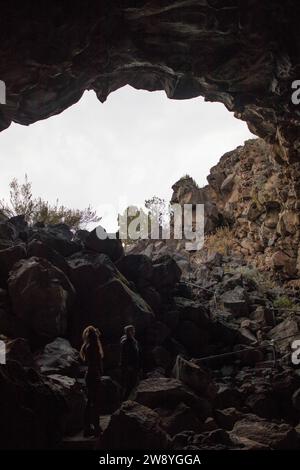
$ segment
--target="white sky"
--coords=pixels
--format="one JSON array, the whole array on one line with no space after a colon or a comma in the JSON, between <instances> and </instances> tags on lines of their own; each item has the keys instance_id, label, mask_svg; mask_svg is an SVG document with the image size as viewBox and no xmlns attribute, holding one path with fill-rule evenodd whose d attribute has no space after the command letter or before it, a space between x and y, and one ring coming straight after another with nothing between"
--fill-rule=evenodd
<instances>
[{"instance_id":1,"label":"white sky","mask_svg":"<svg viewBox=\"0 0 300 470\"><path fill-rule=\"evenodd\" d=\"M163 92L138 91L127 86L111 94L104 104L99 103L94 92L86 92L80 101L59 115L38 122L28 127L13 124L0 134L0 198L9 198L9 182L15 177L22 181L26 172L33 186L33 194L44 198L54 203L57 198L65 205L76 208L83 208L91 204L103 218L101 224L109 231L116 230L115 214L112 209L102 205L112 204L116 212L130 205L142 205L145 199L155 195L169 200L172 193L171 187L183 174L190 174L201 187L207 184L206 178L211 167L216 164L224 153L242 144L246 139L253 138L245 123L236 119L221 103L205 103L202 98L182 101L169 100Z\"/></svg>"}]
</instances>

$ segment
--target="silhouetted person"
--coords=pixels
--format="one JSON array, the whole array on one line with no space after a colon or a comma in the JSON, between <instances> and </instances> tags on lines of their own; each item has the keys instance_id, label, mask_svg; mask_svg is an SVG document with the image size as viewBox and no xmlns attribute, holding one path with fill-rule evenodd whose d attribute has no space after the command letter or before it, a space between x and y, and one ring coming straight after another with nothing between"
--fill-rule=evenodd
<instances>
[{"instance_id":1,"label":"silhouetted person","mask_svg":"<svg viewBox=\"0 0 300 470\"><path fill-rule=\"evenodd\" d=\"M139 345L135 337L135 328L133 325L129 325L124 328L124 335L121 339L121 352L120 363L122 371L122 381L124 389L124 399L126 400L130 394L132 390L137 384L139 378L140 368L140 352Z\"/></svg>"},{"instance_id":2,"label":"silhouetted person","mask_svg":"<svg viewBox=\"0 0 300 470\"><path fill-rule=\"evenodd\" d=\"M92 326L88 326L83 332L82 338L83 342L80 353L82 359L87 364L88 368L85 378L87 389L87 403L84 418L84 436L100 435L101 429L99 422L100 414L99 400L100 396L101 376L103 375L103 356L104 358L103 350L100 339L100 331Z\"/></svg>"}]
</instances>

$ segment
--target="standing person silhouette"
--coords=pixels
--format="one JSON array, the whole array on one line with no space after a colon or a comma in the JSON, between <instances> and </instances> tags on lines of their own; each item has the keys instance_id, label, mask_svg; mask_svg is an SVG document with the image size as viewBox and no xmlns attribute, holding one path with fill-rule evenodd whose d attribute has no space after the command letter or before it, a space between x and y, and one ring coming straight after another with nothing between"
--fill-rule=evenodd
<instances>
[{"instance_id":1,"label":"standing person silhouette","mask_svg":"<svg viewBox=\"0 0 300 470\"><path fill-rule=\"evenodd\" d=\"M140 368L140 350L138 342L135 337L135 328L133 325L129 325L124 328L124 337L123 335L120 342L121 348L120 362L122 373L122 380L124 391L124 399L126 400L129 396L132 390L137 384L139 378Z\"/></svg>"},{"instance_id":2,"label":"standing person silhouette","mask_svg":"<svg viewBox=\"0 0 300 470\"><path fill-rule=\"evenodd\" d=\"M95 435L96 436L100 435L101 431L100 422L99 424L100 415L99 398L101 382L101 378L103 374L103 359L104 357L102 345L100 339L100 334L99 330L92 326L88 326L82 333L83 344L80 351L80 355L83 361L87 364L88 368L85 378L87 389L87 401L84 418L84 437Z\"/></svg>"}]
</instances>

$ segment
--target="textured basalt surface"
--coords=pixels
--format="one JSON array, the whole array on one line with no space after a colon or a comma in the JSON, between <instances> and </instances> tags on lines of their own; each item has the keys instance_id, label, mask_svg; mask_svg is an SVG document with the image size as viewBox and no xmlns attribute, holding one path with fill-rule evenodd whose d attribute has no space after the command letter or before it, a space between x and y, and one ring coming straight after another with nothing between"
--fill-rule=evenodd
<instances>
[{"instance_id":1,"label":"textured basalt surface","mask_svg":"<svg viewBox=\"0 0 300 470\"><path fill-rule=\"evenodd\" d=\"M298 283L300 268L299 195L295 189L295 181L299 180L299 174L296 170L296 164L288 166L278 164L275 160L271 145L260 139L247 140L244 145L224 154L217 165L212 168L208 177L208 185L202 188L198 188L195 181L189 177L181 178L173 187L172 201L182 204L187 203L198 204L196 203L213 204L214 208L207 216L211 223L207 225L206 233L213 232L221 225L228 224L231 228L231 234L233 245L233 251L252 262L264 270L275 272L283 279L294 279L293 284ZM290 175L292 166L294 174Z\"/></svg>"},{"instance_id":2,"label":"textured basalt surface","mask_svg":"<svg viewBox=\"0 0 300 470\"><path fill-rule=\"evenodd\" d=\"M79 100L85 89L94 89L100 101L104 101L111 92L127 84L139 89L154 90L165 90L170 99L186 99L202 95L208 100L221 102L239 118L245 120L254 133L275 144L276 152L281 159L298 160L300 111L291 101L292 81L300 78L298 21L300 4L292 0L172 0L150 1L137 0L97 1L82 2L46 2L42 4L7 2L1 4L0 33L0 79L5 81L7 89L7 105L0 105L0 130L6 129L12 121L27 125L60 112Z\"/></svg>"}]
</instances>

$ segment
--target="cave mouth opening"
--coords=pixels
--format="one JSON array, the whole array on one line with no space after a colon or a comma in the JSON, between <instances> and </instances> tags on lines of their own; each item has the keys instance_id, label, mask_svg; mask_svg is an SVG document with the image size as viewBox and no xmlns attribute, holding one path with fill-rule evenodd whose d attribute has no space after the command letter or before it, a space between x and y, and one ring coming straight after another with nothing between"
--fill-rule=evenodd
<instances>
[{"instance_id":1,"label":"cave mouth opening","mask_svg":"<svg viewBox=\"0 0 300 470\"><path fill-rule=\"evenodd\" d=\"M143 206L145 200L157 196L169 202L172 194L172 185L185 174L192 176L200 187L204 186L211 167L217 164L222 155L240 145L247 139L255 137L248 129L246 123L233 117L222 104L206 102L200 97L187 100L169 100L163 91L152 92L137 90L128 85L114 92L104 104L99 103L95 93L86 91L79 102L59 114L25 127L13 124L1 134L0 153L3 159L2 170L0 177L1 197L9 198L8 182L15 178L22 182L25 174L32 183L34 193L53 204L57 200L68 207L81 208L91 205L102 218L101 223L110 231L117 231L117 214L130 205Z\"/></svg>"}]
</instances>

